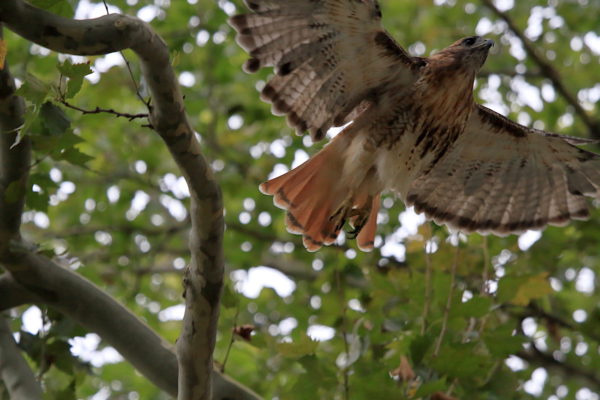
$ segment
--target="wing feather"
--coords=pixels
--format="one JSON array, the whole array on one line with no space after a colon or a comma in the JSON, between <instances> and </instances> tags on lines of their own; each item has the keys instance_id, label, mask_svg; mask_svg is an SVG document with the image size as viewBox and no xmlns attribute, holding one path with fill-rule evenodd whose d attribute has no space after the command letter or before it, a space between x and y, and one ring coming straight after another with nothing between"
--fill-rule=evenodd
<instances>
[{"instance_id":1,"label":"wing feather","mask_svg":"<svg viewBox=\"0 0 600 400\"><path fill-rule=\"evenodd\" d=\"M539 229L549 224L564 225L571 219L586 219L589 214L587 196L600 200L600 156L576 147L574 143L581 144L587 141L524 127L482 106L476 105L465 130L448 153L432 168L423 168L427 172L417 177L411 184L406 197L406 202L436 221L466 231L476 231L501 235L521 232L528 229Z\"/></svg>"},{"instance_id":2,"label":"wing feather","mask_svg":"<svg viewBox=\"0 0 600 400\"><path fill-rule=\"evenodd\" d=\"M299 134L308 131L315 141L321 139L330 127L344 125L349 115L355 116L355 110L364 111L365 102L393 86L397 90L404 85L408 86L415 81L422 63L408 55L381 27L381 14L377 0L247 0L246 4L252 13L232 17L229 22L238 32L237 41L251 56L243 68L248 72L254 72L263 67L274 67L275 73L262 92L261 98L271 103L274 114L287 114L289 123Z\"/></svg>"}]
</instances>

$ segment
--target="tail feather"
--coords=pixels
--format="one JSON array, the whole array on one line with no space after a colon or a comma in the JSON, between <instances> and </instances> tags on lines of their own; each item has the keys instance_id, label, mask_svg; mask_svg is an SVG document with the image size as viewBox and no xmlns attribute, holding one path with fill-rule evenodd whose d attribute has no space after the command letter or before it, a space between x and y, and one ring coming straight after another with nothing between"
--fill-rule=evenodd
<instances>
[{"instance_id":1,"label":"tail feather","mask_svg":"<svg viewBox=\"0 0 600 400\"><path fill-rule=\"evenodd\" d=\"M377 213L379 206L379 193L369 193L373 186L367 178L358 188L349 187L350 183L343 179L342 172L344 168L344 149L347 144L344 139L337 138L311 159L291 171L260 185L261 192L274 197L274 203L279 207L287 210L286 227L289 232L303 235L304 246L310 251L316 251L322 246L332 244L336 239L345 221L349 220L355 227L359 224L358 244L361 249L368 250L373 249Z\"/></svg>"},{"instance_id":2,"label":"tail feather","mask_svg":"<svg viewBox=\"0 0 600 400\"><path fill-rule=\"evenodd\" d=\"M375 237L377 224L377 215L379 210L380 204L380 195L378 195L373 198L372 202L371 211L368 219L366 224L359 233L357 237L357 244L359 248L364 251L369 251L373 250L375 241Z\"/></svg>"},{"instance_id":3,"label":"tail feather","mask_svg":"<svg viewBox=\"0 0 600 400\"><path fill-rule=\"evenodd\" d=\"M330 219L330 213L327 209L331 207L320 207L317 203L310 213L305 223L305 228L304 232L300 232L303 234L303 242L306 248L310 251L316 251L322 246L332 244L336 240L340 230Z\"/></svg>"},{"instance_id":4,"label":"tail feather","mask_svg":"<svg viewBox=\"0 0 600 400\"><path fill-rule=\"evenodd\" d=\"M294 169L280 176L264 182L259 186L259 190L264 194L274 196L274 204L283 209L288 209L297 206L291 201L301 194L307 184L308 185L323 166L324 160L323 151Z\"/></svg>"}]
</instances>

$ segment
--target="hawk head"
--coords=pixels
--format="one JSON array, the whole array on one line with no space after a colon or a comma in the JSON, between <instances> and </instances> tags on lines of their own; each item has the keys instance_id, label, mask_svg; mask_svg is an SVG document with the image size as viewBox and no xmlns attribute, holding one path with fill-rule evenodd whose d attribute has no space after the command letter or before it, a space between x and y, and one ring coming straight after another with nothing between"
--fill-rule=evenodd
<instances>
[{"instance_id":1,"label":"hawk head","mask_svg":"<svg viewBox=\"0 0 600 400\"><path fill-rule=\"evenodd\" d=\"M437 59L444 62L449 66L451 65L474 72L478 71L486 60L489 50L494 44L493 40L483 38L479 36L470 36L459 40L431 57L433 59Z\"/></svg>"}]
</instances>

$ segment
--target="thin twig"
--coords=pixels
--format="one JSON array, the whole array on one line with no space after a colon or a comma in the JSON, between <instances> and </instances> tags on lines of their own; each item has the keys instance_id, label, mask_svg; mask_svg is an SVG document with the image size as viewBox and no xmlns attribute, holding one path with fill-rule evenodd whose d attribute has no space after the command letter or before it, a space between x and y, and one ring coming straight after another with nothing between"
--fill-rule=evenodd
<instances>
[{"instance_id":1,"label":"thin twig","mask_svg":"<svg viewBox=\"0 0 600 400\"><path fill-rule=\"evenodd\" d=\"M482 280L481 293L483 295L489 295L489 289L488 282L489 278L490 262L489 256L488 237L483 235L483 240L482 249L484 265L482 276Z\"/></svg>"},{"instance_id":2,"label":"thin twig","mask_svg":"<svg viewBox=\"0 0 600 400\"><path fill-rule=\"evenodd\" d=\"M237 326L237 321L239 313L239 306L240 305L236 306L236 311L234 317L233 323L233 327L231 330L231 336L230 341L227 348L225 356L220 369L221 373L225 373L225 369L230 353L231 350L235 341L235 329Z\"/></svg>"},{"instance_id":3,"label":"thin twig","mask_svg":"<svg viewBox=\"0 0 600 400\"><path fill-rule=\"evenodd\" d=\"M145 100L141 95L139 91L139 88L136 81L134 76L129 62L122 51L119 51L120 54L125 62L127 68L133 84L135 89L136 95L146 106L149 110L151 108L150 104L150 100ZM109 8L107 4L106 0L103 0L103 2L106 12L107 15L110 14ZM147 126L150 127L152 130L152 126Z\"/></svg>"},{"instance_id":4,"label":"thin twig","mask_svg":"<svg viewBox=\"0 0 600 400\"><path fill-rule=\"evenodd\" d=\"M346 318L346 308L344 305L342 320L343 318L342 325L342 334L344 345L345 352L346 356L346 364L350 358L349 348L349 344L347 338L347 332L345 328ZM347 364L344 368L343 373L344 395L345 400L350 400L349 387L349 367Z\"/></svg>"},{"instance_id":5,"label":"thin twig","mask_svg":"<svg viewBox=\"0 0 600 400\"><path fill-rule=\"evenodd\" d=\"M144 99L139 90L139 88L136 81L132 71L130 63L125 56L123 52L123 51L118 52L120 53L124 60L126 64L127 69L131 78L137 96L146 106L150 111L151 107L151 101L149 98L148 100Z\"/></svg>"},{"instance_id":6,"label":"thin twig","mask_svg":"<svg viewBox=\"0 0 600 400\"><path fill-rule=\"evenodd\" d=\"M43 376L49 368L47 357L46 358L47 343L48 337L47 339L46 324L48 323L47 306L40 306L41 315L42 323L39 331L39 335L41 339L39 362L38 380L41 381Z\"/></svg>"},{"instance_id":7,"label":"thin twig","mask_svg":"<svg viewBox=\"0 0 600 400\"><path fill-rule=\"evenodd\" d=\"M427 222L425 244L425 264L426 268L425 273L425 295L423 311L422 316L421 335L424 335L427 327L427 320L430 309L432 294L431 280L432 276L432 270L431 255L429 250L428 252L428 245L432 239L432 235L431 222Z\"/></svg>"},{"instance_id":8,"label":"thin twig","mask_svg":"<svg viewBox=\"0 0 600 400\"><path fill-rule=\"evenodd\" d=\"M588 128L591 137L600 138L600 121L592 118L580 104L577 99L567 88L559 73L536 49L532 43L518 27L508 14L498 9L494 4L492 0L482 0L482 3L490 9L495 14L506 23L509 28L521 41L526 52L533 62L538 65L541 74L550 80L555 88L574 109L577 114Z\"/></svg>"},{"instance_id":9,"label":"thin twig","mask_svg":"<svg viewBox=\"0 0 600 400\"><path fill-rule=\"evenodd\" d=\"M66 107L80 112L83 114L95 114L106 113L111 114L117 117L127 118L130 121L141 118L148 118L148 113L143 113L133 114L120 112L113 109L109 109L105 108L97 107L93 109L86 109L73 105L68 102L63 98L59 98L58 101Z\"/></svg>"},{"instance_id":10,"label":"thin twig","mask_svg":"<svg viewBox=\"0 0 600 400\"><path fill-rule=\"evenodd\" d=\"M488 283L489 279L490 268L491 270L489 251L489 247L488 240L487 236L483 236L482 250L484 261L484 266L482 275L481 296L490 296ZM484 330L489 315L485 315L480 319L479 333L481 334Z\"/></svg>"},{"instance_id":11,"label":"thin twig","mask_svg":"<svg viewBox=\"0 0 600 400\"><path fill-rule=\"evenodd\" d=\"M437 357L447 329L447 325L451 308L452 298L454 294L456 273L458 262L460 250L460 242L458 241L455 252L455 257L451 269L451 280L449 292L446 305L444 311L442 325L439 336L437 340L434 352L432 357Z\"/></svg>"},{"instance_id":12,"label":"thin twig","mask_svg":"<svg viewBox=\"0 0 600 400\"><path fill-rule=\"evenodd\" d=\"M339 269L335 269L335 274L336 284L339 298L343 302L344 306L342 311L341 332L342 337L344 345L345 357L345 364L342 372L343 374L344 396L344 400L349 400L349 376L348 369L349 371L348 361L350 357L349 348L349 344L347 339L346 322L346 312L347 310L345 298L344 286L342 283Z\"/></svg>"}]
</instances>

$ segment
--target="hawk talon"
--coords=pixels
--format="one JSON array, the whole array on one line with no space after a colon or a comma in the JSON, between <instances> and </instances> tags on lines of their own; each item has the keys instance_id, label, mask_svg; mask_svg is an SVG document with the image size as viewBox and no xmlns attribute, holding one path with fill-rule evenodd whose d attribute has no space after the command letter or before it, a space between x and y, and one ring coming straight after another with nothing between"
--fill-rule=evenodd
<instances>
[{"instance_id":1,"label":"hawk talon","mask_svg":"<svg viewBox=\"0 0 600 400\"><path fill-rule=\"evenodd\" d=\"M359 209L354 209L353 216L358 217L352 223L352 229L346 231L350 239L355 239L359 234L362 230L366 224L370 215L371 207L366 207ZM370 202L367 204L371 204Z\"/></svg>"},{"instance_id":2,"label":"hawk talon","mask_svg":"<svg viewBox=\"0 0 600 400\"><path fill-rule=\"evenodd\" d=\"M345 230L346 233L350 239L355 239L366 224L370 214L372 201L370 196L368 201L367 201L365 206L359 208L355 207L353 199L351 197L343 203L334 214L329 217L329 221L337 221L335 228L336 232L342 230L349 218L351 220L349 229Z\"/></svg>"},{"instance_id":3,"label":"hawk talon","mask_svg":"<svg viewBox=\"0 0 600 400\"><path fill-rule=\"evenodd\" d=\"M362 228L362 227L358 228L352 228L345 231L348 239L352 239L350 240L356 239Z\"/></svg>"},{"instance_id":4,"label":"hawk talon","mask_svg":"<svg viewBox=\"0 0 600 400\"><path fill-rule=\"evenodd\" d=\"M344 227L346 223L346 219L343 219L339 221L335 228L335 230L336 232L340 230Z\"/></svg>"},{"instance_id":5,"label":"hawk talon","mask_svg":"<svg viewBox=\"0 0 600 400\"><path fill-rule=\"evenodd\" d=\"M335 222L335 231L337 232L341 230L344 226L348 218L354 216L352 203L351 199L348 199L338 208L336 212L332 214L329 218L329 220Z\"/></svg>"}]
</instances>

